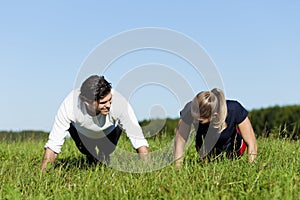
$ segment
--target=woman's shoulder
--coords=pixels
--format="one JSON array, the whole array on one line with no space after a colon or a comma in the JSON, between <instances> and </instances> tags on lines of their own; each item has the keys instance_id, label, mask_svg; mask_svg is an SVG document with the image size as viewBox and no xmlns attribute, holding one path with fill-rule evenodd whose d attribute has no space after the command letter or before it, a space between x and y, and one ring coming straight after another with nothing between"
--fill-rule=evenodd
<instances>
[{"instance_id":1,"label":"woman's shoulder","mask_svg":"<svg viewBox=\"0 0 300 200\"><path fill-rule=\"evenodd\" d=\"M228 107L240 106L242 104L237 100L228 99L227 98L226 103Z\"/></svg>"},{"instance_id":2,"label":"woman's shoulder","mask_svg":"<svg viewBox=\"0 0 300 200\"><path fill-rule=\"evenodd\" d=\"M236 110L245 109L243 105L237 100L226 100L227 108L229 110Z\"/></svg>"},{"instance_id":3,"label":"woman's shoulder","mask_svg":"<svg viewBox=\"0 0 300 200\"><path fill-rule=\"evenodd\" d=\"M247 115L248 115L248 111L243 107L245 106L242 106L240 102L236 100L227 100L226 103L227 101L228 116L235 116L235 117L237 121L237 123L239 123L244 120Z\"/></svg>"}]
</instances>

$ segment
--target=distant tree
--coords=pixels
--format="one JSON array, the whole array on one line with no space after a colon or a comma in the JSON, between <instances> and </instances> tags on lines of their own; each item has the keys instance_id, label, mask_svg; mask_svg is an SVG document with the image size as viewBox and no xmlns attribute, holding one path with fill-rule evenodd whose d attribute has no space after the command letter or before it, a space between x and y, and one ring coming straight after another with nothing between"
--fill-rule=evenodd
<instances>
[{"instance_id":1,"label":"distant tree","mask_svg":"<svg viewBox=\"0 0 300 200\"><path fill-rule=\"evenodd\" d=\"M25 130L23 131L0 131L0 141L14 142L18 141L31 140L46 140L48 136L48 133L43 131L33 130Z\"/></svg>"},{"instance_id":2,"label":"distant tree","mask_svg":"<svg viewBox=\"0 0 300 200\"><path fill-rule=\"evenodd\" d=\"M299 127L300 123L300 105L293 105L289 106L282 106L284 107L277 106L260 109L249 111L249 118L250 118L255 132L258 136L269 137L281 137L293 139L299 139L300 133Z\"/></svg>"}]
</instances>

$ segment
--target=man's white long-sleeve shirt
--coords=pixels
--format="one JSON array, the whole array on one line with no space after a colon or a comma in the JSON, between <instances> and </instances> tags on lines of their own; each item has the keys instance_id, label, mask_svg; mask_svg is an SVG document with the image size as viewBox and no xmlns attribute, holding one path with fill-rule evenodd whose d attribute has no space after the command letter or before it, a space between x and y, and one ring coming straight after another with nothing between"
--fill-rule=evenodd
<instances>
[{"instance_id":1,"label":"man's white long-sleeve shirt","mask_svg":"<svg viewBox=\"0 0 300 200\"><path fill-rule=\"evenodd\" d=\"M96 116L92 117L87 113L86 108L84 104L79 97L80 93L80 89L75 89L65 98L60 107L56 115L54 123L47 142L45 148L49 148L55 152L60 153L63 144L68 133L69 128L71 123L76 128L78 132L90 138L101 138L108 134L115 128L118 126L122 128L126 133L131 142L133 148L137 149L142 146L149 146L147 141L144 137L142 130L137 120L132 108L129 103L121 94L116 91L112 89L112 101L109 114L105 115L100 114Z\"/></svg>"}]
</instances>

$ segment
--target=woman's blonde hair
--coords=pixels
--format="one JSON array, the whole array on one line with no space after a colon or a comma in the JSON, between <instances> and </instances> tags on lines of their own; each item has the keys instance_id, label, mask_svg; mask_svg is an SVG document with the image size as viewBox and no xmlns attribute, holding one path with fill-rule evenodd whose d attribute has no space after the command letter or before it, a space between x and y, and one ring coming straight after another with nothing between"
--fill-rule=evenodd
<instances>
[{"instance_id":1,"label":"woman's blonde hair","mask_svg":"<svg viewBox=\"0 0 300 200\"><path fill-rule=\"evenodd\" d=\"M217 88L212 89L214 90L208 91L203 91L197 94L195 98L193 99L191 108L192 116L196 119L200 120L201 119L209 119L213 123L213 127L218 129L219 133L223 131L227 126L225 120L227 116L227 107L226 100L224 94L222 90Z\"/></svg>"}]
</instances>

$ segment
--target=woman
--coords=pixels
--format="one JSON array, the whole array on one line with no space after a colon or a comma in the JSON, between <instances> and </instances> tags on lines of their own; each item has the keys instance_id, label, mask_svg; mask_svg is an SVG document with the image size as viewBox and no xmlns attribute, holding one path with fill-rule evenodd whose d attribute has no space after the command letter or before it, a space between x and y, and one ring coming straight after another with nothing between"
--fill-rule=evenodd
<instances>
[{"instance_id":1,"label":"woman","mask_svg":"<svg viewBox=\"0 0 300 200\"><path fill-rule=\"evenodd\" d=\"M175 164L177 168L183 163L184 157L184 147L190 132L192 123L197 132L196 135L196 148L201 157L211 156L220 154L221 152L225 152L230 156L234 155L241 156L247 147L249 162L255 162L257 154L257 145L255 135L250 121L248 117L248 112L239 102L225 99L223 91L216 88L210 91L205 91L198 93L192 101L186 104L184 108L180 113L180 118L176 132L174 151Z\"/></svg>"}]
</instances>

